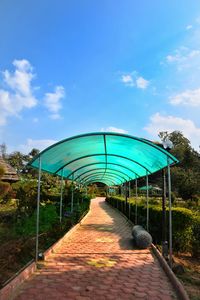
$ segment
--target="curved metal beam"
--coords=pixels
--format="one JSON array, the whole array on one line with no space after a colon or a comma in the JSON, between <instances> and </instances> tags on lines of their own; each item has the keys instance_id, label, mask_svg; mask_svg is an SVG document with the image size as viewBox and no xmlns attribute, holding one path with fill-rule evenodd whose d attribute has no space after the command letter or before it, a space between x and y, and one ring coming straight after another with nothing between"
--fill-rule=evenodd
<instances>
[{"instance_id":1,"label":"curved metal beam","mask_svg":"<svg viewBox=\"0 0 200 300\"><path fill-rule=\"evenodd\" d=\"M111 175L115 175L115 177L120 179L121 180L122 178L123 182L127 182L127 180L121 176L114 173L110 172L107 173L106 171L106 173L101 171L102 172L98 172L90 174L81 179L80 182L85 181L83 180L89 177L96 175L108 175L106 174Z\"/></svg>"},{"instance_id":2,"label":"curved metal beam","mask_svg":"<svg viewBox=\"0 0 200 300\"><path fill-rule=\"evenodd\" d=\"M105 168L93 168L95 169L91 169L84 172L79 175L75 178L73 179L75 180L79 179L79 178L87 173L99 170L105 170ZM131 179L127 174L116 169L108 168L107 169L107 170L111 170L117 172L126 176L127 178L128 176L128 180L132 180Z\"/></svg>"},{"instance_id":3,"label":"curved metal beam","mask_svg":"<svg viewBox=\"0 0 200 300\"><path fill-rule=\"evenodd\" d=\"M99 156L103 156L106 154L104 153L102 154L92 154L83 156L70 161L71 162L66 163L65 165L61 167L57 170L56 169L55 174L59 172L62 168L64 168L68 165L81 159L90 157ZM127 157L115 154L107 154L107 156L111 156L122 158L130 161L140 166L151 174L150 170L138 162L132 159L128 158ZM145 173L146 175L146 172Z\"/></svg>"},{"instance_id":4,"label":"curved metal beam","mask_svg":"<svg viewBox=\"0 0 200 300\"><path fill-rule=\"evenodd\" d=\"M93 181L94 180L87 182L85 186L87 186L91 184L98 183L100 182L101 183L105 184L107 186L112 186L117 185L113 182L109 182L102 180L95 180Z\"/></svg>"},{"instance_id":5,"label":"curved metal beam","mask_svg":"<svg viewBox=\"0 0 200 300\"><path fill-rule=\"evenodd\" d=\"M122 180L120 183L116 183L116 181L114 181L114 179L118 181L120 180L115 177L111 176L110 177L108 176L104 176L100 175L102 176L95 175L97 176L92 176L88 178L86 178L88 179L84 181L81 183L86 184L84 183L91 179L99 179L99 180L103 179L101 180L105 179L115 182L113 183L117 185L118 184L122 184L123 182Z\"/></svg>"},{"instance_id":6,"label":"curved metal beam","mask_svg":"<svg viewBox=\"0 0 200 300\"><path fill-rule=\"evenodd\" d=\"M70 175L71 176L76 172L84 168L89 166L101 164L105 164L105 162L96 162L98 163L93 163L87 164L76 169L69 174L66 178L67 179L69 179ZM135 175L137 175L139 178L139 174L136 173L131 169L123 165L117 163L113 163L109 162L108 164L115 165L123 168L130 171L131 172Z\"/></svg>"},{"instance_id":7,"label":"curved metal beam","mask_svg":"<svg viewBox=\"0 0 200 300\"><path fill-rule=\"evenodd\" d=\"M104 183L104 184L108 185L108 181L109 181L109 184L112 185L118 185L114 182L116 181L111 180L106 180L97 178L96 180L96 178L85 182L84 184L87 185L91 183L100 182Z\"/></svg>"}]
</instances>

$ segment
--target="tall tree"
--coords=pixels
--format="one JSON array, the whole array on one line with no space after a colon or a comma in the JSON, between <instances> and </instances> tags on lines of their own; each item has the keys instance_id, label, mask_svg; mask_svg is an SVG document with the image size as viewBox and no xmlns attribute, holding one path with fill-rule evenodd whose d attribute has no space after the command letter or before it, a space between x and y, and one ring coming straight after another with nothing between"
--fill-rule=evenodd
<instances>
[{"instance_id":1,"label":"tall tree","mask_svg":"<svg viewBox=\"0 0 200 300\"><path fill-rule=\"evenodd\" d=\"M172 141L173 145L173 149L170 151L174 156L178 158L179 162L176 166L172 168L172 180L173 188L178 194L180 196L184 199L191 199L197 196L200 196L200 156L198 152L193 149L190 142L180 131L175 131L171 133L165 132L160 132L159 135L162 141L166 140L167 138Z\"/></svg>"}]
</instances>

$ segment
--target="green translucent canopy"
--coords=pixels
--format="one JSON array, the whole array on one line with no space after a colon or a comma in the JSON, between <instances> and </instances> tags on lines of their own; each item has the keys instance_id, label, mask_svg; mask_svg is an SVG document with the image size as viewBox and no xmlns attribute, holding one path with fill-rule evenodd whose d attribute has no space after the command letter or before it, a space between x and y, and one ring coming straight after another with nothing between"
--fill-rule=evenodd
<instances>
[{"instance_id":1,"label":"green translucent canopy","mask_svg":"<svg viewBox=\"0 0 200 300\"><path fill-rule=\"evenodd\" d=\"M118 185L131 180L151 174L165 167L169 164L171 165L178 162L176 158L165 150L149 140L119 133L98 132L96 133L90 133L76 136L65 139L47 148L37 155L29 164L32 167L39 168L39 156L41 159L41 170L60 176L67 179L73 180L82 184L87 185L94 182L101 182L109 185Z\"/></svg>"}]
</instances>

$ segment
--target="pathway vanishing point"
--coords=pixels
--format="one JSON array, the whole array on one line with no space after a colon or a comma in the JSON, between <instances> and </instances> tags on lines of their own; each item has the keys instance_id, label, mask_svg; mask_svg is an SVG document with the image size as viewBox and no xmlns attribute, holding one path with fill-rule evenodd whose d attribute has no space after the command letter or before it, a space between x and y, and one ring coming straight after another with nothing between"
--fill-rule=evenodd
<instances>
[{"instance_id":1,"label":"pathway vanishing point","mask_svg":"<svg viewBox=\"0 0 200 300\"><path fill-rule=\"evenodd\" d=\"M57 251L49 256L38 270L26 282L21 285L14 298L16 300L53 300L57 299L62 300L101 300L152 299L169 300L176 299L175 293L168 279L157 261L153 256L149 249L142 250L134 249L132 242L131 232L131 228L126 219L108 205L103 198L97 198L92 200L90 212L79 228L68 237L63 239L63 243Z\"/></svg>"}]
</instances>

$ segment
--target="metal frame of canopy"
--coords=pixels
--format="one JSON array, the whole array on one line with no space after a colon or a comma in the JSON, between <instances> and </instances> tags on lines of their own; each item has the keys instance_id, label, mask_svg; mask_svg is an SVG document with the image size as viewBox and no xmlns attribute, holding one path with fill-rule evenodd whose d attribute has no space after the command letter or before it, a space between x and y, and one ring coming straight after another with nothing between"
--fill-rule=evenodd
<instances>
[{"instance_id":1,"label":"metal frame of canopy","mask_svg":"<svg viewBox=\"0 0 200 300\"><path fill-rule=\"evenodd\" d=\"M148 176L162 169L167 168L168 172L169 218L169 248L170 264L172 261L172 225L171 202L171 185L170 166L179 162L175 157L165 150L152 142L148 140L124 134L109 132L92 133L84 134L65 139L47 148L37 155L29 164L29 166L38 169L38 185L37 208L36 237L36 262L38 259L38 246L39 224L40 191L41 175L42 171L55 174L61 177L60 216L60 223L62 219L63 179L69 179L85 186L95 182L101 182L109 186L115 185L119 185L135 180L136 184L136 217L137 215L137 179L141 177L146 177L146 185L148 188ZM147 188L146 198L147 206L147 222L146 226L148 231L149 225L149 197ZM73 211L73 190L72 188L71 211ZM135 221L137 224L137 216Z\"/></svg>"}]
</instances>

